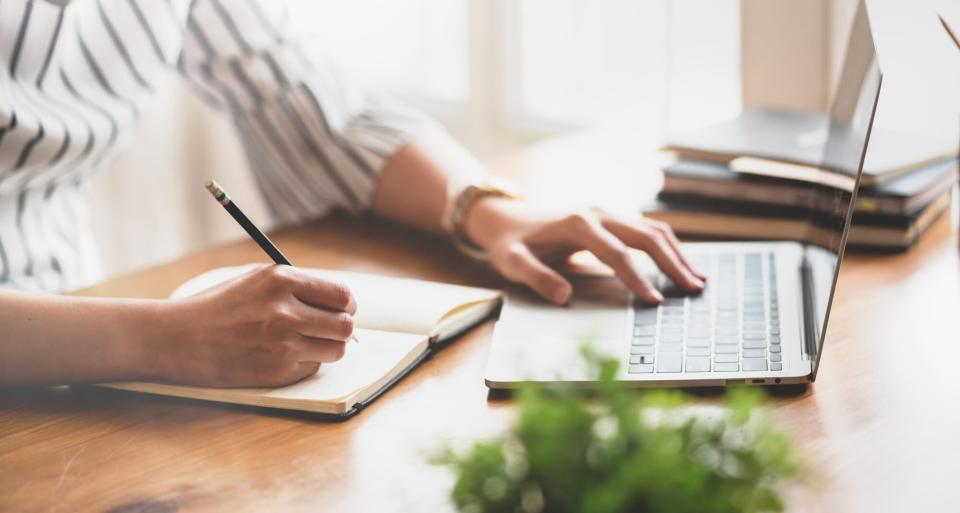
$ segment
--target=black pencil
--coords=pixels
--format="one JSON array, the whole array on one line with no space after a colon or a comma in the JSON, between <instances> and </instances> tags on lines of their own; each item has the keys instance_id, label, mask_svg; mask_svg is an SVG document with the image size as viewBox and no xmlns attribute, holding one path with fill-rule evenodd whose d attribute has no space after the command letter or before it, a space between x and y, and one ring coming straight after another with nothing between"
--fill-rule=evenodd
<instances>
[{"instance_id":1,"label":"black pencil","mask_svg":"<svg viewBox=\"0 0 960 513\"><path fill-rule=\"evenodd\" d=\"M238 223L248 234L271 258L276 264L283 265L293 265L264 233L256 226L247 217L231 199L228 195L216 181L211 180L206 183L205 187L211 194Z\"/></svg>"},{"instance_id":2,"label":"black pencil","mask_svg":"<svg viewBox=\"0 0 960 513\"><path fill-rule=\"evenodd\" d=\"M271 240L255 225L248 218L231 199L219 184L215 180L210 180L204 185L211 194L224 208L244 229L248 234L271 258L277 265L287 265L292 266L291 262L287 259ZM351 335L349 340L359 343L359 339L355 335Z\"/></svg>"}]
</instances>

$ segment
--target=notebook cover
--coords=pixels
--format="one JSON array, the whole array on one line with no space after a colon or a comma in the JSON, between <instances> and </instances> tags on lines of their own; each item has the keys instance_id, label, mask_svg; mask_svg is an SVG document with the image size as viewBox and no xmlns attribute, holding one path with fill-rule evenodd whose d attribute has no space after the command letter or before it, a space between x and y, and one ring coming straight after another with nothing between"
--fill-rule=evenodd
<instances>
[{"instance_id":1,"label":"notebook cover","mask_svg":"<svg viewBox=\"0 0 960 513\"><path fill-rule=\"evenodd\" d=\"M696 196L661 193L657 197L658 203L653 206L652 210L659 211L679 211L701 213L711 213L743 216L806 220L811 218L811 209L804 207L766 204L762 203L721 200ZM916 212L909 215L894 215L875 213L854 212L852 223L867 225L905 229L910 227L923 212L922 208Z\"/></svg>"},{"instance_id":2,"label":"notebook cover","mask_svg":"<svg viewBox=\"0 0 960 513\"><path fill-rule=\"evenodd\" d=\"M756 224L765 218L775 225L792 224L792 229L809 222L809 217L758 216L754 213L743 213L712 210L707 208L693 209L681 208L657 200L642 211L653 218L668 222L675 221L669 218L671 213L693 215L695 220L698 216L703 217L703 222L710 220L737 223L739 219L748 219L757 231L751 232L695 228L692 223L697 222L689 219L674 227L678 233L683 233L707 240L761 240L784 239L782 231L771 232ZM879 250L903 250L911 247L947 209L950 204L951 193L949 191L941 195L918 214L910 225L904 228L871 225L859 223L852 226L851 238L847 244L852 248ZM800 242L812 242L801 238ZM782 227L773 230L789 229Z\"/></svg>"},{"instance_id":3,"label":"notebook cover","mask_svg":"<svg viewBox=\"0 0 960 513\"><path fill-rule=\"evenodd\" d=\"M664 193L708 199L802 206L813 200L815 194L829 193L832 189L827 186L817 186L806 182L735 173L724 164L699 160L681 159L664 167ZM957 180L957 167L954 158L924 167L882 184L876 188L861 188L858 194L857 207L858 212L894 215L910 215L916 213L942 193L952 187Z\"/></svg>"},{"instance_id":4,"label":"notebook cover","mask_svg":"<svg viewBox=\"0 0 960 513\"><path fill-rule=\"evenodd\" d=\"M736 117L700 130L677 135L668 140L665 149L677 151L682 155L717 161L726 161L738 157L754 157L818 167L823 165L827 118L825 114L792 111L768 108L748 109ZM951 149L936 141L910 134L894 132L878 128L873 131L870 147L863 169L863 183L871 185L876 184L915 168L941 159L952 154ZM828 168L835 169L853 177L857 170L826 163Z\"/></svg>"},{"instance_id":5,"label":"notebook cover","mask_svg":"<svg viewBox=\"0 0 960 513\"><path fill-rule=\"evenodd\" d=\"M723 163L690 159L680 159L663 167L664 175L703 180L705 182L726 182L780 185L802 189L826 188L830 187L813 185L808 182L736 173ZM956 179L957 167L956 157L948 157L870 188L861 187L858 192L858 196L907 198L917 195L936 185L947 176Z\"/></svg>"}]
</instances>

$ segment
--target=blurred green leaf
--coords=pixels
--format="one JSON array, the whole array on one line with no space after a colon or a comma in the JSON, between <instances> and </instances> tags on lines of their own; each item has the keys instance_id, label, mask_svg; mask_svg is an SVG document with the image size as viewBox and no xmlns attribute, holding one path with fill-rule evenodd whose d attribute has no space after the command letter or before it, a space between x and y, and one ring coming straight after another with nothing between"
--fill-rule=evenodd
<instances>
[{"instance_id":1,"label":"blurred green leaf","mask_svg":"<svg viewBox=\"0 0 960 513\"><path fill-rule=\"evenodd\" d=\"M600 386L591 392L571 387L525 388L518 395L519 413L512 428L498 438L477 442L462 452L445 447L432 458L433 463L450 467L457 477L450 496L459 510L465 513L623 513L628 512L665 513L747 513L784 511L783 489L804 480L805 467L792 448L789 438L760 414L761 391L745 387L729 389L725 403L706 412L695 409L680 391L643 391L631 390L616 380L617 363L584 349L584 354L594 367Z\"/></svg>"}]
</instances>

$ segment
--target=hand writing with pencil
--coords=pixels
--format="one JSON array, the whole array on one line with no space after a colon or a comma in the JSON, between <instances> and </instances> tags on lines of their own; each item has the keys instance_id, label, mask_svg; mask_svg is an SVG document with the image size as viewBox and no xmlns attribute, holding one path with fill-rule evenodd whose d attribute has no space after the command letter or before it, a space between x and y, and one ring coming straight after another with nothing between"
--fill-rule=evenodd
<instances>
[{"instance_id":1,"label":"hand writing with pencil","mask_svg":"<svg viewBox=\"0 0 960 513\"><path fill-rule=\"evenodd\" d=\"M353 316L357 309L357 303L347 286L322 279L287 265L270 265L257 268L241 276L193 296L169 302L161 307L160 324L156 339L146 345L144 363L146 375L152 380L206 386L278 386L297 381L315 373L320 365L341 360L354 330Z\"/></svg>"}]
</instances>

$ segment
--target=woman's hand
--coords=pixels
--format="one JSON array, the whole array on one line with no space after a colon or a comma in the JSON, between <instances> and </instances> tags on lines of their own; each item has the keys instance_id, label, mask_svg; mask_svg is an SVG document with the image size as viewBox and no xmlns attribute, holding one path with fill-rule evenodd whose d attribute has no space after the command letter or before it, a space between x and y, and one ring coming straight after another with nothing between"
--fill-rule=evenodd
<instances>
[{"instance_id":1,"label":"woman's hand","mask_svg":"<svg viewBox=\"0 0 960 513\"><path fill-rule=\"evenodd\" d=\"M151 340L146 351L148 377L158 381L207 386L235 387L248 386L278 386L293 383L315 373L321 364L337 361L342 358L354 329L353 317L358 305L346 285L324 280L290 266L273 265L261 267L197 295L169 302L159 308L156 320L161 327L158 338Z\"/></svg>"},{"instance_id":2,"label":"woman's hand","mask_svg":"<svg viewBox=\"0 0 960 513\"><path fill-rule=\"evenodd\" d=\"M559 304L567 303L573 293L571 283L550 266L564 262L574 253L581 250L588 250L611 268L619 279L642 300L651 303L660 303L664 297L639 271L630 253L629 248L640 249L647 253L674 283L694 293L703 290L705 276L694 268L681 252L678 240L666 223L645 219L624 219L596 208L562 215L539 213L522 201L491 197L477 201L468 214L465 227L468 237L486 251L494 268L510 280L526 284L545 298Z\"/></svg>"}]
</instances>

